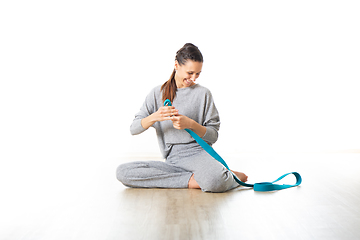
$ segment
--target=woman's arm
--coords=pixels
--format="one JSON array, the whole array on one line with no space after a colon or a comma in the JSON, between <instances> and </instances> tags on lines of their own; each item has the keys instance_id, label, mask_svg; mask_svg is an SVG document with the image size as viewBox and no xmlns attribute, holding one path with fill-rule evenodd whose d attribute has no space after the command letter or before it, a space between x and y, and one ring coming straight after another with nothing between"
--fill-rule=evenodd
<instances>
[{"instance_id":1,"label":"woman's arm","mask_svg":"<svg viewBox=\"0 0 360 240\"><path fill-rule=\"evenodd\" d=\"M190 128L190 129L194 131L198 136L203 137L206 133L207 129L206 127L201 125L195 121L193 119L193 123Z\"/></svg>"}]
</instances>

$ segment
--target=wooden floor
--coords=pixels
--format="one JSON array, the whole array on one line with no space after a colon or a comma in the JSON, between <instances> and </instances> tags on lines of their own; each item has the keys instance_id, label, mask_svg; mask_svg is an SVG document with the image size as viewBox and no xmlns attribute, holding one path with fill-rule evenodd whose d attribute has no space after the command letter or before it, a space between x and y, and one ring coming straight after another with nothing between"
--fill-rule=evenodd
<instances>
[{"instance_id":1,"label":"wooden floor","mask_svg":"<svg viewBox=\"0 0 360 240\"><path fill-rule=\"evenodd\" d=\"M226 161L233 169L243 171L249 175L249 182L272 181L286 172L297 171L303 176L302 186L277 192L259 193L250 189L238 188L226 193L204 193L199 190L175 189L130 189L123 186L115 179L115 167L122 162L134 160L134 157L107 159L89 159L86 164L75 164L70 168L56 166L55 174L47 173L42 169L33 167L31 172L24 170L21 175L11 179L12 173L7 175L7 183L1 177L0 240L30 240L75 239L98 240L141 239L145 240L174 239L292 239L332 239L347 240L360 239L360 154L242 154L235 156L225 156ZM294 183L295 177L286 177L283 183Z\"/></svg>"}]
</instances>

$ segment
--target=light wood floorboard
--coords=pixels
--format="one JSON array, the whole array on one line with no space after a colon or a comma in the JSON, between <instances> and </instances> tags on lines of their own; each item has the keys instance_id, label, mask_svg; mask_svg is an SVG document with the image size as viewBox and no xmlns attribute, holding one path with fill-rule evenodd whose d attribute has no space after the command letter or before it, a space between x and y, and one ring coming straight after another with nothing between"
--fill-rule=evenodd
<instances>
[{"instance_id":1,"label":"light wood floorboard","mask_svg":"<svg viewBox=\"0 0 360 240\"><path fill-rule=\"evenodd\" d=\"M302 186L277 192L261 193L241 187L225 193L204 193L199 190L177 189L133 189L122 186L115 178L115 170L117 165L123 162L134 160L134 158L117 158L101 160L90 159L86 168L83 163L75 166L71 171L63 168L64 178L42 185L40 180L28 183L21 182L2 187L0 239L13 240L92 239L97 240L140 239L147 240L172 239L301 239L332 239L347 240L360 239L360 154L242 154L225 156L229 165L234 169L243 171L249 175L249 182L274 180L286 172L297 171L303 176ZM289 176L282 182L293 183L295 179ZM39 170L33 174L41 175L43 170Z\"/></svg>"}]
</instances>

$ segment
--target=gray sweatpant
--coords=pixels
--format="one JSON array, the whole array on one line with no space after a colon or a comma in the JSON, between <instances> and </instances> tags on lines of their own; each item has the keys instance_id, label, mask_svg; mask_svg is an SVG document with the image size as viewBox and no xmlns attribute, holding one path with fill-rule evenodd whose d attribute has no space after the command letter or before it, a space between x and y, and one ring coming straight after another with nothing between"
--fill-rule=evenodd
<instances>
[{"instance_id":1,"label":"gray sweatpant","mask_svg":"<svg viewBox=\"0 0 360 240\"><path fill-rule=\"evenodd\" d=\"M143 161L131 162L120 165L117 169L116 175L118 180L128 187L157 188L187 188L190 177L194 174L195 179L203 191L210 192L224 192L239 185L234 180L232 173L228 170L220 163L212 157L198 145L189 144L191 145L174 146L165 162L157 161Z\"/></svg>"}]
</instances>

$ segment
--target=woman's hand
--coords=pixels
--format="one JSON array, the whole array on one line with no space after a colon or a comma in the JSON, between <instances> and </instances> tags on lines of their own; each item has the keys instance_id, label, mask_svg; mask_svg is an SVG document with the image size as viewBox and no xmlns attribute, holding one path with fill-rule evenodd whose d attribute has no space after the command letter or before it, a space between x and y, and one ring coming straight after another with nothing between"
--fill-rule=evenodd
<instances>
[{"instance_id":1,"label":"woman's hand","mask_svg":"<svg viewBox=\"0 0 360 240\"><path fill-rule=\"evenodd\" d=\"M192 128L192 127L194 120L191 119L183 115L177 114L176 115L171 117L171 119L173 123L173 127L176 129L182 130L186 128Z\"/></svg>"},{"instance_id":2,"label":"woman's hand","mask_svg":"<svg viewBox=\"0 0 360 240\"><path fill-rule=\"evenodd\" d=\"M160 107L157 112L154 113L154 120L157 121L163 121L170 120L172 119L168 117L172 117L174 115L178 114L178 110L173 106L163 106L165 107Z\"/></svg>"},{"instance_id":3,"label":"woman's hand","mask_svg":"<svg viewBox=\"0 0 360 240\"><path fill-rule=\"evenodd\" d=\"M165 107L160 107L156 112L145 118L144 117L141 121L141 124L143 128L147 129L151 126L156 122L161 121L171 120L171 117L174 115L178 114L178 110L173 106L163 106Z\"/></svg>"},{"instance_id":4,"label":"woman's hand","mask_svg":"<svg viewBox=\"0 0 360 240\"><path fill-rule=\"evenodd\" d=\"M207 130L206 127L201 125L192 119L186 116L178 114L175 115L171 117L171 119L173 122L173 127L176 129L182 130L185 129L190 129L195 132L195 133L201 137L203 137L205 134Z\"/></svg>"}]
</instances>

